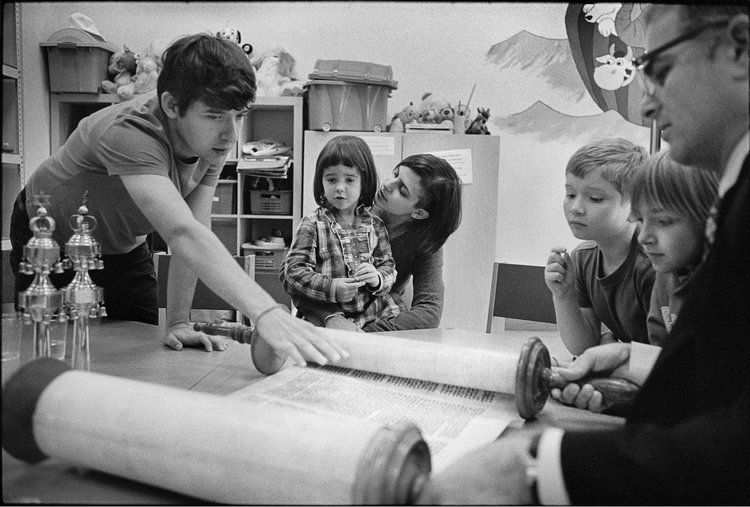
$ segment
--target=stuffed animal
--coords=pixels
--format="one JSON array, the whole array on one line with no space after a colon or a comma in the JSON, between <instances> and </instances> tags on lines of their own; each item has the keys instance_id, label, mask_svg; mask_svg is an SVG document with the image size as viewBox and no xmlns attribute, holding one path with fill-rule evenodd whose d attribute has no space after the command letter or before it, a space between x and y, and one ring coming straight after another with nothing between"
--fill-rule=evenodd
<instances>
[{"instance_id":1,"label":"stuffed animal","mask_svg":"<svg viewBox=\"0 0 750 507\"><path fill-rule=\"evenodd\" d=\"M452 126L454 111L449 102L441 96L436 95L431 92L426 92L423 96L420 104L421 118L420 122L426 124L440 124L444 122Z\"/></svg>"},{"instance_id":2,"label":"stuffed animal","mask_svg":"<svg viewBox=\"0 0 750 507\"><path fill-rule=\"evenodd\" d=\"M421 118L421 112L419 107L413 105L413 102L409 102L411 103L401 111L395 115L394 115L388 128L388 132L403 132L405 125L413 123L419 123Z\"/></svg>"},{"instance_id":3,"label":"stuffed animal","mask_svg":"<svg viewBox=\"0 0 750 507\"><path fill-rule=\"evenodd\" d=\"M489 108L477 108L478 114L474 119L466 130L466 134L478 134L489 135L490 133L486 125L487 121L490 116L490 112Z\"/></svg>"},{"instance_id":4,"label":"stuffed animal","mask_svg":"<svg viewBox=\"0 0 750 507\"><path fill-rule=\"evenodd\" d=\"M239 45L242 49L249 57L253 50L253 46L249 43L241 44L241 34L239 30L233 27L226 27L215 34L219 38L226 39L234 42Z\"/></svg>"},{"instance_id":5,"label":"stuffed animal","mask_svg":"<svg viewBox=\"0 0 750 507\"><path fill-rule=\"evenodd\" d=\"M137 57L137 62L136 73L134 77L134 94L142 94L150 91L156 89L158 77L162 67L162 57L164 52L168 46L169 42L163 39L155 39L143 53Z\"/></svg>"},{"instance_id":6,"label":"stuffed animal","mask_svg":"<svg viewBox=\"0 0 750 507\"><path fill-rule=\"evenodd\" d=\"M136 56L127 46L123 45L123 50L112 54L108 68L108 71L113 77L112 81L108 80L102 81L101 85L103 92L111 94L117 94L121 100L126 100L132 98L134 94L134 75L136 71Z\"/></svg>"},{"instance_id":7,"label":"stuffed animal","mask_svg":"<svg viewBox=\"0 0 750 507\"><path fill-rule=\"evenodd\" d=\"M142 94L150 91L156 89L159 72L157 62L152 56L141 56L138 60L135 78L134 81L134 94Z\"/></svg>"},{"instance_id":8,"label":"stuffed animal","mask_svg":"<svg viewBox=\"0 0 750 507\"><path fill-rule=\"evenodd\" d=\"M301 96L303 91L302 82L297 79L297 74L296 61L292 55L280 48L276 48L267 52L253 63L256 69L257 88L256 95L260 97L265 96L271 97L280 96Z\"/></svg>"}]
</instances>

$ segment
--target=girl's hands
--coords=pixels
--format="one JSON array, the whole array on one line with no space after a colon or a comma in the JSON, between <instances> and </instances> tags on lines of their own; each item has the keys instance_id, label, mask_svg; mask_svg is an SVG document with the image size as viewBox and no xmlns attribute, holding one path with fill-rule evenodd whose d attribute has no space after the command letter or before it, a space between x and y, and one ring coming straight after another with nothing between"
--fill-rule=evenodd
<instances>
[{"instance_id":1,"label":"girl's hands","mask_svg":"<svg viewBox=\"0 0 750 507\"><path fill-rule=\"evenodd\" d=\"M353 299L358 289L366 283L364 281L360 281L356 278L335 278L333 280L335 297L337 302L347 302Z\"/></svg>"},{"instance_id":2,"label":"girl's hands","mask_svg":"<svg viewBox=\"0 0 750 507\"><path fill-rule=\"evenodd\" d=\"M373 264L363 262L355 269L354 276L356 280L363 282L372 287L377 288L380 284L380 278L378 274L377 270Z\"/></svg>"},{"instance_id":3,"label":"girl's hands","mask_svg":"<svg viewBox=\"0 0 750 507\"><path fill-rule=\"evenodd\" d=\"M571 294L575 287L574 273L572 267L572 261L565 247L554 247L549 255L545 269L545 282L555 298L562 299Z\"/></svg>"}]
</instances>

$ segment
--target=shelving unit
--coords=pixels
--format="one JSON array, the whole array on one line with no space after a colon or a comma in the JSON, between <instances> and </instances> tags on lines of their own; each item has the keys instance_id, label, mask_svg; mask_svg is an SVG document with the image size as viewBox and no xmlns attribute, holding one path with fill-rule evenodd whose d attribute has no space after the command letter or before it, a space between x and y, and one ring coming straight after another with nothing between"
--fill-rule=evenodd
<instances>
[{"instance_id":1,"label":"shelving unit","mask_svg":"<svg viewBox=\"0 0 750 507\"><path fill-rule=\"evenodd\" d=\"M217 188L215 204L220 204L221 213L212 214L212 228L232 254L237 255L255 253L256 259L255 280L279 302L289 304L290 299L280 284L278 275L279 259L284 252L267 250L243 252L242 245L273 234L273 230L280 230L288 249L290 245L302 215L303 104L301 97L259 97L252 106L239 138L235 157L241 156L241 146L247 142L270 138L284 143L292 148L292 163L286 179L273 179L274 189L263 194L273 194L274 198L282 192L291 192L289 212L273 213L253 213L252 190L268 190L267 182L239 172L234 180L221 180ZM231 212L225 213L227 204ZM234 158L228 165L238 160ZM226 204L221 204L224 198Z\"/></svg>"},{"instance_id":2,"label":"shelving unit","mask_svg":"<svg viewBox=\"0 0 750 507\"><path fill-rule=\"evenodd\" d=\"M14 3L3 3L3 60L2 64L3 80L3 114L2 137L2 250L6 251L11 249L9 237L10 225L10 217L14 201L25 180L23 160L23 137L22 94L23 88L21 84L20 8Z\"/></svg>"}]
</instances>

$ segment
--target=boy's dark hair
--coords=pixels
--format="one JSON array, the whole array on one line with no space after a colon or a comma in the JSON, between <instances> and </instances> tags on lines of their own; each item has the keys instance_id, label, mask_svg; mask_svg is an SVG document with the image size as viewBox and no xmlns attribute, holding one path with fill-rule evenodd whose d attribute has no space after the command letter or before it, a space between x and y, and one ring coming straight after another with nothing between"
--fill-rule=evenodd
<instances>
[{"instance_id":1,"label":"boy's dark hair","mask_svg":"<svg viewBox=\"0 0 750 507\"><path fill-rule=\"evenodd\" d=\"M421 248L427 253L435 252L444 244L447 239L460 225L462 213L462 192L461 181L455 170L446 160L431 154L415 154L405 158L397 165L407 167L420 177L421 191L417 207L424 209L430 214L426 219L413 221L412 228L425 227L427 232Z\"/></svg>"},{"instance_id":2,"label":"boy's dark hair","mask_svg":"<svg viewBox=\"0 0 750 507\"><path fill-rule=\"evenodd\" d=\"M338 165L357 168L361 174L361 191L359 203L366 206L371 206L379 185L377 173L372 153L366 142L357 136L341 135L330 139L323 148L317 159L313 183L313 193L316 203L320 206L326 207L330 206L325 198L323 184L323 173L326 168Z\"/></svg>"},{"instance_id":3,"label":"boy's dark hair","mask_svg":"<svg viewBox=\"0 0 750 507\"><path fill-rule=\"evenodd\" d=\"M200 33L183 37L172 43L165 52L163 58L163 67L157 80L157 93L160 98L164 92L170 92L175 98L180 115L184 115L187 110L195 101L200 100L212 107L227 110L242 110L255 100L256 83L254 70L247 56L237 44L208 33Z\"/></svg>"},{"instance_id":4,"label":"boy's dark hair","mask_svg":"<svg viewBox=\"0 0 750 507\"><path fill-rule=\"evenodd\" d=\"M648 155L646 149L622 138L610 138L592 142L581 147L570 158L566 167L566 173L581 178L593 171L599 171L602 178L612 184L624 199L630 200L632 181L635 174L644 163Z\"/></svg>"}]
</instances>

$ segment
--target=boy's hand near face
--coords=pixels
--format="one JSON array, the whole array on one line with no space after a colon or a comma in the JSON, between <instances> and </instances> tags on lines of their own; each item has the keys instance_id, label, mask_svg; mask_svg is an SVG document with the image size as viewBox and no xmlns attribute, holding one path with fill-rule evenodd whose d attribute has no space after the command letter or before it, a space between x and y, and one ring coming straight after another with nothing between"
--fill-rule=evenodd
<instances>
[{"instance_id":1,"label":"boy's hand near face","mask_svg":"<svg viewBox=\"0 0 750 507\"><path fill-rule=\"evenodd\" d=\"M553 247L545 268L545 282L555 298L559 299L563 299L572 294L575 287L574 271L571 269L572 265L570 256L565 247Z\"/></svg>"}]
</instances>

